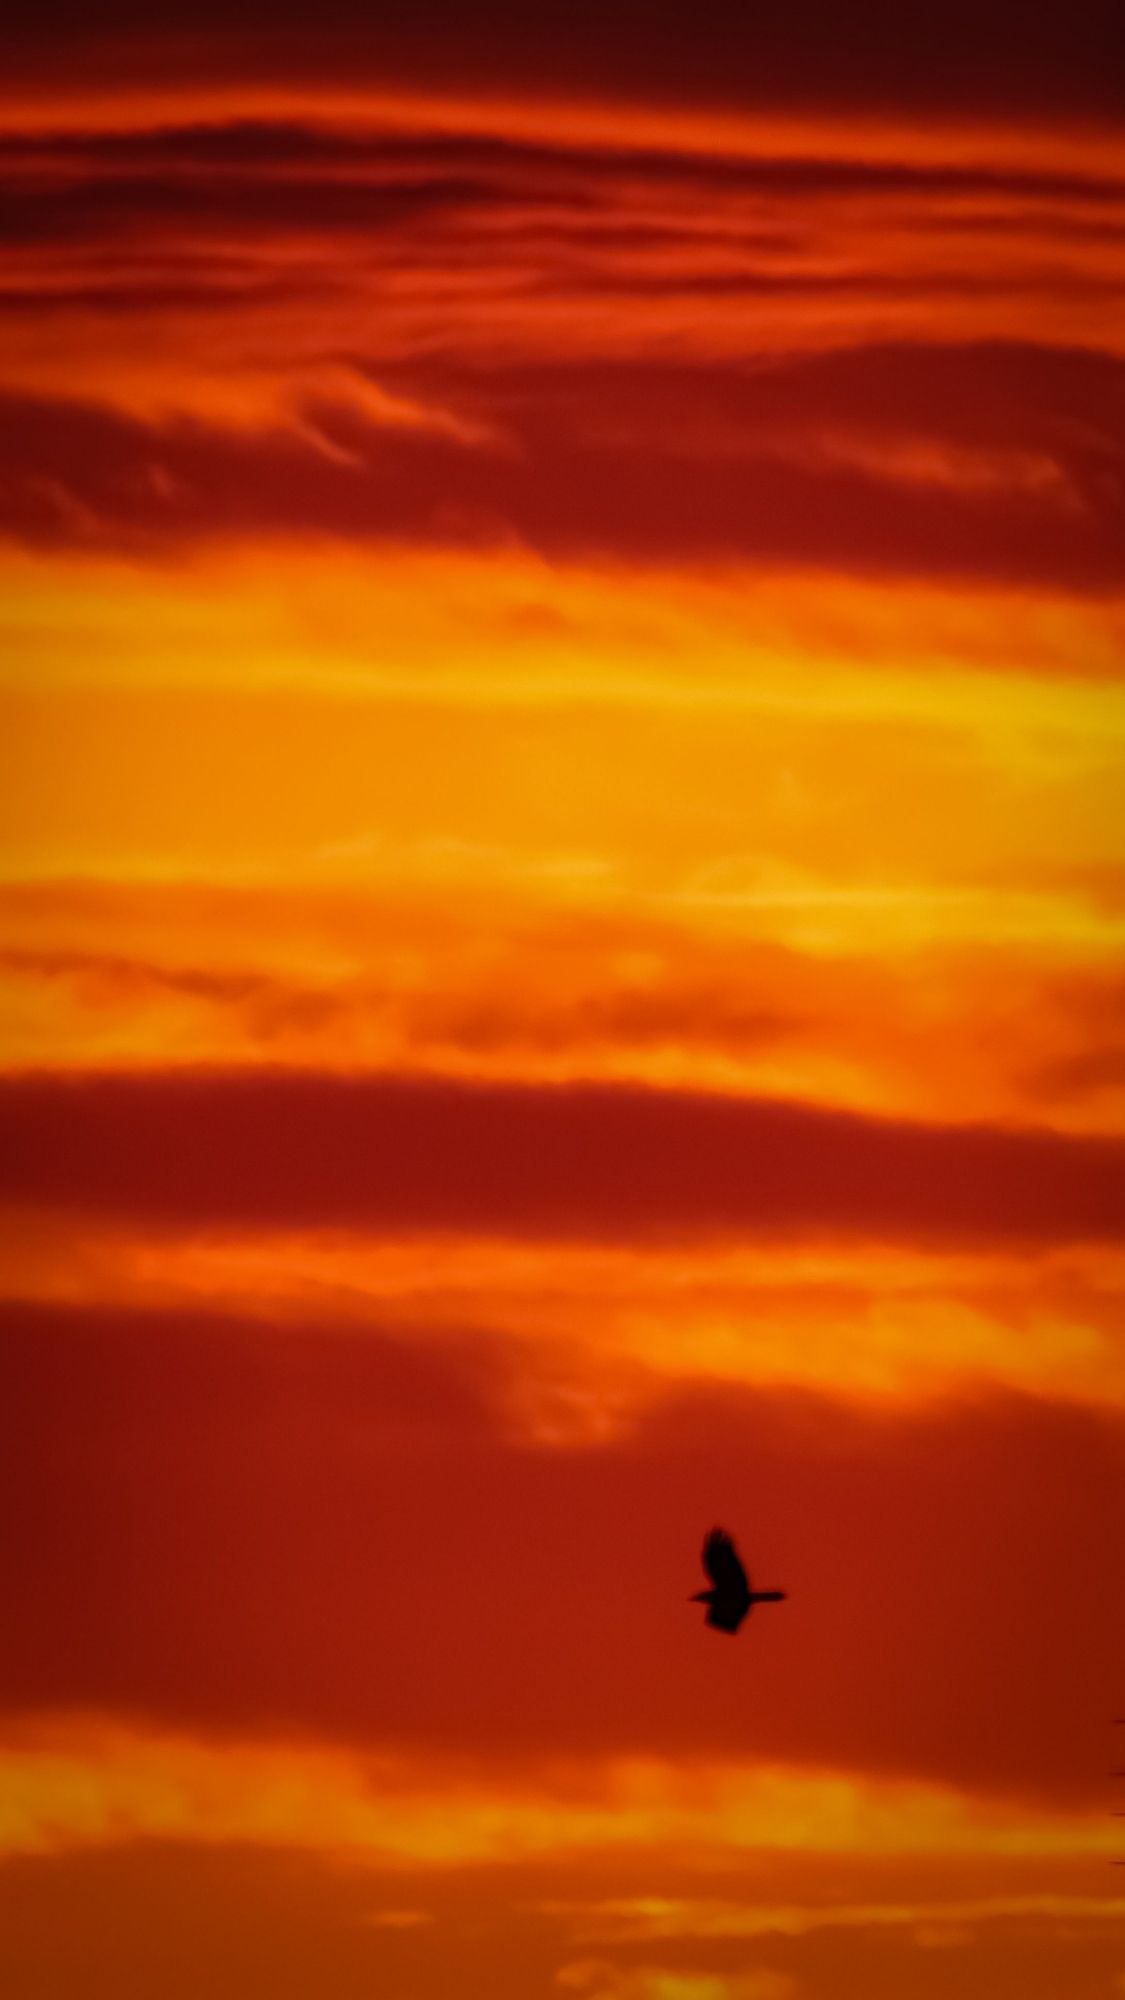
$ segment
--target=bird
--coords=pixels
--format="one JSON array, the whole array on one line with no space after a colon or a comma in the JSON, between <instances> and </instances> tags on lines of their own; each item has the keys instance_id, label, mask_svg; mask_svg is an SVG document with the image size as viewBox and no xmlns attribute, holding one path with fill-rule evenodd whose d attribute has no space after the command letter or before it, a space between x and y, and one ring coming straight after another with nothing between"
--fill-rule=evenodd
<instances>
[{"instance_id":1,"label":"bird","mask_svg":"<svg viewBox=\"0 0 1125 2000\"><path fill-rule=\"evenodd\" d=\"M723 1528L715 1527L706 1536L702 1553L703 1565L713 1584L714 1588L694 1594L690 1601L708 1604L706 1624L727 1633L735 1634L755 1603L783 1601L788 1593L778 1590L754 1591L730 1535Z\"/></svg>"}]
</instances>

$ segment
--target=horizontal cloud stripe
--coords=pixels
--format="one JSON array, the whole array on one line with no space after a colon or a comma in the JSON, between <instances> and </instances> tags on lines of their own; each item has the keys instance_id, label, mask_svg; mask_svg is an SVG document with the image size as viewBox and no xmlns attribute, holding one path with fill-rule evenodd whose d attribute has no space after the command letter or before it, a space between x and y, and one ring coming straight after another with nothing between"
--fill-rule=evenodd
<instances>
[{"instance_id":1,"label":"horizontal cloud stripe","mask_svg":"<svg viewBox=\"0 0 1125 2000\"><path fill-rule=\"evenodd\" d=\"M170 545L286 535L481 548L519 541L549 556L615 555L632 560L775 562L883 576L945 576L1105 594L1125 587L1125 507L1113 473L1121 442L1056 443L1008 466L1001 446L994 464L919 476L896 460L894 433L886 444L765 431L719 459L668 435L583 442L570 434L570 419L524 424L522 441L531 454L378 425L342 401L306 404L291 423L240 431L195 419L150 423L101 405L0 395L0 444L8 469L0 510L0 535L39 549L155 551Z\"/></svg>"},{"instance_id":2,"label":"horizontal cloud stripe","mask_svg":"<svg viewBox=\"0 0 1125 2000\"><path fill-rule=\"evenodd\" d=\"M1027 1129L932 1126L769 1101L609 1086L474 1085L393 1077L356 1079L304 1072L189 1072L11 1077L0 1086L0 1190L10 1198L83 1206L105 1213L209 1224L383 1224L397 1228L451 1227L609 1239L678 1231L719 1234L797 1232L924 1240L1024 1242L1113 1239L1125 1223L1125 1142Z\"/></svg>"},{"instance_id":3,"label":"horizontal cloud stripe","mask_svg":"<svg viewBox=\"0 0 1125 2000\"><path fill-rule=\"evenodd\" d=\"M315 196L317 227L329 233L346 222L365 191L370 198L402 196L404 214L442 206L442 197L508 201L514 209L571 204L591 228L603 226L607 214L589 203L591 189L643 220L647 203L638 186L697 200L702 190L720 204L748 194L818 204L837 195L928 199L975 196L999 203L1114 205L1125 201L1125 182L1110 173L943 160L850 157L845 151L814 156L759 154L739 156L628 145L592 145L577 134L571 143L548 144L491 134L357 130L345 125L243 120L236 123L150 127L112 132L74 128L26 134L0 133L0 153L9 181L0 209L0 238L22 243L79 240L97 226L110 237L162 221L175 228L196 217L212 225L230 196L228 221L258 219L263 232L299 232L308 220L307 202ZM700 234L724 218L719 213L684 215ZM986 226L1002 231L1008 218L994 206Z\"/></svg>"}]
</instances>

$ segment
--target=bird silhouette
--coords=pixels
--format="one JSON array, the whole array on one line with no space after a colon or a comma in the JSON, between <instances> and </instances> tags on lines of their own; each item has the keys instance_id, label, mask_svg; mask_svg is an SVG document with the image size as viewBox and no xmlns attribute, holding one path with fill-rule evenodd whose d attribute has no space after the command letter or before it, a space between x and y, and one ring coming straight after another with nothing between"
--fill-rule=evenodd
<instances>
[{"instance_id":1,"label":"bird silhouette","mask_svg":"<svg viewBox=\"0 0 1125 2000\"><path fill-rule=\"evenodd\" d=\"M729 1534L716 1526L706 1537L702 1554L704 1568L712 1580L713 1588L694 1594L690 1601L708 1604L707 1625L734 1635L755 1603L782 1601L787 1593L779 1590L754 1591Z\"/></svg>"}]
</instances>

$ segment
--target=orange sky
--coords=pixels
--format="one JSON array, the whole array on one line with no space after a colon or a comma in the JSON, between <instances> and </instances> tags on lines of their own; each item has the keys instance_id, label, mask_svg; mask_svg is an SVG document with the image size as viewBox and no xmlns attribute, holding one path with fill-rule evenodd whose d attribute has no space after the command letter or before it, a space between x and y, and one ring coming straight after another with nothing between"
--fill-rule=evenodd
<instances>
[{"instance_id":1,"label":"orange sky","mask_svg":"<svg viewBox=\"0 0 1125 2000\"><path fill-rule=\"evenodd\" d=\"M92 29L40 16L13 36L0 97L0 693L7 750L0 810L0 1358L6 1426L0 1665L0 1983L11 2000L191 1999L798 2000L1107 2000L1125 1984L1112 1718L1125 1713L1125 1337L1124 1332L1125 148L1092 6L1027 22L998 3L952 11L940 43L863 7L844 29L806 1L759 29L559 9L388 10L140 9L116 0ZM790 1599L728 1642L686 1605L713 1520Z\"/></svg>"}]
</instances>

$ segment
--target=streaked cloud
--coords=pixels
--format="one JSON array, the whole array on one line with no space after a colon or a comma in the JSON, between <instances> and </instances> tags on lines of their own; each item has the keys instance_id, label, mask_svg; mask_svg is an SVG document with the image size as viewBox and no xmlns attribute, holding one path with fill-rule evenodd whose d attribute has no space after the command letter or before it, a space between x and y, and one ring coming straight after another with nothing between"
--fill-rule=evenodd
<instances>
[{"instance_id":1,"label":"streaked cloud","mask_svg":"<svg viewBox=\"0 0 1125 2000\"><path fill-rule=\"evenodd\" d=\"M1117 1254L1104 1248L954 1254L860 1243L830 1249L762 1243L597 1245L439 1233L399 1238L325 1230L292 1233L135 1229L18 1205L0 1214L5 1296L30 1305L268 1317L279 1329L327 1321L360 1331L391 1323L418 1344L442 1343L480 1327L507 1357L506 1407L517 1426L542 1441L575 1442L612 1435L672 1382L783 1385L831 1392L845 1402L917 1401L996 1386L1117 1407L1125 1394L1125 1349L1119 1337L1125 1271Z\"/></svg>"},{"instance_id":2,"label":"streaked cloud","mask_svg":"<svg viewBox=\"0 0 1125 2000\"><path fill-rule=\"evenodd\" d=\"M940 1949L943 1941L962 1942L979 1927L1011 1919L1056 1920L1065 1923L1089 1919L1125 1924L1120 1898L1109 1895L1040 1894L983 1896L971 1901L952 1898L925 1902L856 1904L833 1899L772 1907L713 1899L638 1898L568 1906L565 1913L577 1919L586 1938L605 1942L646 1941L684 1937L703 1938L801 1936L817 1930L900 1928L914 1934L918 1942Z\"/></svg>"},{"instance_id":3,"label":"streaked cloud","mask_svg":"<svg viewBox=\"0 0 1125 2000\"><path fill-rule=\"evenodd\" d=\"M354 1756L313 1745L210 1744L187 1738L146 1734L94 1721L27 1726L26 1738L5 1745L5 1792L0 1847L7 1855L129 1843L144 1835L221 1844L242 1842L406 1862L425 1870L586 1850L654 1848L705 1859L721 1850L787 1849L850 1854L1102 1855L1107 1837L1085 1819L1060 1815L1029 1820L978 1806L966 1809L955 1793L756 1768L696 1769L625 1760L590 1768L550 1767L510 1787L498 1786L470 1770L450 1774L394 1759Z\"/></svg>"},{"instance_id":4,"label":"streaked cloud","mask_svg":"<svg viewBox=\"0 0 1125 2000\"><path fill-rule=\"evenodd\" d=\"M794 2000L798 1990L791 1976L769 1969L729 1975L687 1973L648 1966L632 1967L627 1971L600 1960L581 1960L560 1969L556 1982L564 1989L590 1996L590 2000Z\"/></svg>"}]
</instances>

